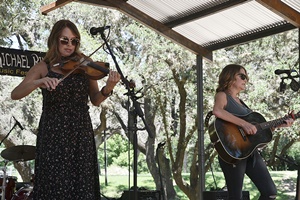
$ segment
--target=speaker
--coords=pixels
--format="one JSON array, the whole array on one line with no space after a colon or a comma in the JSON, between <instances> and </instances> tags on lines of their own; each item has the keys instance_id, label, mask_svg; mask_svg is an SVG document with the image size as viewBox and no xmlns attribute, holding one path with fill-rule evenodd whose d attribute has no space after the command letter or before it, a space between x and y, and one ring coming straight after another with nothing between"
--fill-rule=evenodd
<instances>
[{"instance_id":1,"label":"speaker","mask_svg":"<svg viewBox=\"0 0 300 200\"><path fill-rule=\"evenodd\" d=\"M228 195L227 191L204 191L203 194L203 199L208 200L228 200ZM242 191L243 196L243 200L250 200L249 191Z\"/></svg>"},{"instance_id":2,"label":"speaker","mask_svg":"<svg viewBox=\"0 0 300 200\"><path fill-rule=\"evenodd\" d=\"M156 191L148 190L137 190L137 199L140 200L160 200L160 191L154 190ZM123 193L121 197L121 200L130 200L134 199L134 191L132 190L123 191Z\"/></svg>"}]
</instances>

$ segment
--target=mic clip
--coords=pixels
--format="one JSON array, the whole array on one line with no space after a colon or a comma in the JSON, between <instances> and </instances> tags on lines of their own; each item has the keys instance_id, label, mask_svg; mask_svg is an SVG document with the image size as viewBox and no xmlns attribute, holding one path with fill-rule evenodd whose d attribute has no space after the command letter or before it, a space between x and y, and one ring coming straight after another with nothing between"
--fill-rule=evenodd
<instances>
[{"instance_id":1,"label":"mic clip","mask_svg":"<svg viewBox=\"0 0 300 200\"><path fill-rule=\"evenodd\" d=\"M103 33L106 29L110 29L110 26L105 26L101 27L97 27L99 28L93 27L90 29L90 34L93 35L97 35L99 33Z\"/></svg>"}]
</instances>

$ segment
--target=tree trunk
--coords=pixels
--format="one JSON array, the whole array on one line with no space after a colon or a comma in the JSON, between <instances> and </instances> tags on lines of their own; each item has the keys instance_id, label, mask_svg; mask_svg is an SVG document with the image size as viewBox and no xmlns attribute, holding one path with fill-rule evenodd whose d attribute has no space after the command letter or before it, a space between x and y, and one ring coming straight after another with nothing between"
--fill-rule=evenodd
<instances>
[{"instance_id":1,"label":"tree trunk","mask_svg":"<svg viewBox=\"0 0 300 200\"><path fill-rule=\"evenodd\" d=\"M145 117L153 138L148 137L148 140L146 144L146 154L147 164L150 172L154 180L156 185L156 189L160 191L162 200L167 200L165 199L171 200L176 199L176 192L174 188L171 169L169 160L165 156L162 148L159 148L161 143L160 143L157 148L154 152L154 148L156 137L156 129L154 123L155 114L155 110L151 103L151 98L145 97L144 103Z\"/></svg>"},{"instance_id":2,"label":"tree trunk","mask_svg":"<svg viewBox=\"0 0 300 200\"><path fill-rule=\"evenodd\" d=\"M156 158L157 158L160 175L161 187L163 190L163 192L161 188L161 193L164 192L165 196L166 197L162 200L175 200L176 198L176 192L174 188L173 182L172 173L170 165L170 160L166 158L165 154L164 153L163 148L158 148Z\"/></svg>"}]
</instances>

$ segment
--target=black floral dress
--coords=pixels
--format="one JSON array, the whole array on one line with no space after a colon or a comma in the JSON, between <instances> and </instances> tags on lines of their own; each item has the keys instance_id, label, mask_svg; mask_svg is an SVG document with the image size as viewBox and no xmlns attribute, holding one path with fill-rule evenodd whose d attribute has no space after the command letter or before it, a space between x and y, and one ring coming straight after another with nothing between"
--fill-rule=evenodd
<instances>
[{"instance_id":1,"label":"black floral dress","mask_svg":"<svg viewBox=\"0 0 300 200\"><path fill-rule=\"evenodd\" d=\"M35 171L35 175L33 191L33 200L96 200L100 199L100 192L98 168L97 156L92 126L89 113L88 100L88 96L89 80L82 74L72 74L61 82L53 92L42 88L43 100L43 111L40 121L36 147ZM50 77L62 78L62 75L49 70L48 75Z\"/></svg>"}]
</instances>

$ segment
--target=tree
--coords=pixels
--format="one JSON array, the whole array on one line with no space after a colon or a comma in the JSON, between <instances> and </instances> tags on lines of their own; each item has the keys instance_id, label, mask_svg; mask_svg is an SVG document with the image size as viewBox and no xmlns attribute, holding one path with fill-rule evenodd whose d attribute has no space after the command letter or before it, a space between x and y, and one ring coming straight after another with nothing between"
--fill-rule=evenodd
<instances>
[{"instance_id":1,"label":"tree","mask_svg":"<svg viewBox=\"0 0 300 200\"><path fill-rule=\"evenodd\" d=\"M178 199L172 180L174 179L178 187L191 199L196 199L199 195L198 187L199 173L197 165L198 160L198 144L196 102L197 94L196 81L195 56L149 29L116 11L77 3L72 3L52 12L47 16L42 16L38 12L42 2L16 1L7 1L12 9L26 7L25 11L8 11L17 16L10 18L1 24L1 29L13 28L1 33L4 39L3 44L10 46L9 37L15 34L24 39L27 44L19 45L31 50L46 51L46 39L54 22L61 18L70 19L77 24L82 35L82 51L88 56L101 45L102 41L99 37L91 37L88 30L97 24L108 25L108 22L114 21L109 37L109 42L120 66L127 79L132 80L137 84L134 90L142 98L138 99L154 138L150 138L145 130L138 131L138 151L145 154L149 170L153 177L157 189L161 190L160 171L162 175L164 189L168 199ZM280 68L295 68L299 63L297 56L297 42L296 31L290 31L284 33L214 52L214 62L204 62L204 115L212 108L214 92L218 75L226 63L236 63L245 65L255 85L250 83L249 88L241 97L246 99L250 107L261 112L268 120L284 115L290 107L297 110L299 103L297 93L287 89L284 94L277 91L280 79L274 75L273 70ZM125 94L128 90L121 84L115 90L114 95L108 99L98 108L91 107L90 111L95 131L95 136L98 147L106 139L117 133L132 141L132 132L128 131L129 109L132 105ZM1 121L3 125L0 138L4 137L9 127L8 123L11 113L17 114L18 119L24 119L22 124L26 124L26 128L32 130L27 135L35 136L41 108L41 95L39 90L22 100L17 102L10 100L9 93L13 87L20 82L21 78L2 76L0 80L2 115ZM265 150L269 166L277 169L279 164L275 162L273 151L284 153L298 141L299 133L296 126L291 129L278 132L274 134L274 140ZM207 171L217 155L209 141L208 134L205 133L205 155L207 162L205 168ZM111 69L116 68L109 55L104 50L91 55L94 60L105 60L111 63ZM4 143L5 147L21 144L22 140L15 137L10 137ZM28 173L21 172L22 166L18 169L24 181L29 181ZM145 124L138 117L138 127L142 128ZM190 173L188 181L184 178L183 172ZM31 12L24 20L21 16ZM107 138L102 134L105 129ZM100 79L99 86L104 83ZM96 12L98 15L89 15ZM27 19L28 24L23 26ZM25 167L29 173L30 168Z\"/></svg>"}]
</instances>

